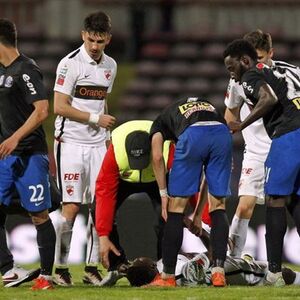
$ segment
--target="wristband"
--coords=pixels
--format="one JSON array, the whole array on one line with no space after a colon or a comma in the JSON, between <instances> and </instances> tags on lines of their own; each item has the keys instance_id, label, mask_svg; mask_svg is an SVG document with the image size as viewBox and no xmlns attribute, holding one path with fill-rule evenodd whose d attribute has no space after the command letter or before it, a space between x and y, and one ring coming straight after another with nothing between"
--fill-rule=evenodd
<instances>
[{"instance_id":1,"label":"wristband","mask_svg":"<svg viewBox=\"0 0 300 300\"><path fill-rule=\"evenodd\" d=\"M99 118L100 116L99 114L91 113L90 114L88 122L92 124L98 125Z\"/></svg>"},{"instance_id":2,"label":"wristband","mask_svg":"<svg viewBox=\"0 0 300 300\"><path fill-rule=\"evenodd\" d=\"M166 188L164 189L160 189L159 192L161 197L168 197L168 193Z\"/></svg>"},{"instance_id":3,"label":"wristband","mask_svg":"<svg viewBox=\"0 0 300 300\"><path fill-rule=\"evenodd\" d=\"M111 138L111 134L109 130L106 130L106 140L110 140Z\"/></svg>"}]
</instances>

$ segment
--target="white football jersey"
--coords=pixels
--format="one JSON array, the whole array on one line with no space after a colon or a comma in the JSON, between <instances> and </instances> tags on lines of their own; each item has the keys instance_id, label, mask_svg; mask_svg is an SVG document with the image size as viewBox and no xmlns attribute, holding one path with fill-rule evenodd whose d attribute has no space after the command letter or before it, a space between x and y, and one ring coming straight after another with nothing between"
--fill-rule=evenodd
<instances>
[{"instance_id":1,"label":"white football jersey","mask_svg":"<svg viewBox=\"0 0 300 300\"><path fill-rule=\"evenodd\" d=\"M117 66L115 60L103 53L101 61L97 64L88 54L83 44L80 48L70 53L61 60L57 68L56 78L54 91L69 95L72 107L82 111L97 114L104 114L106 97L111 91L116 74ZM105 143L106 137L106 128L101 128L93 127L86 123L77 122L61 116L57 116L55 123L55 138L62 141L80 145L93 146Z\"/></svg>"},{"instance_id":2,"label":"white football jersey","mask_svg":"<svg viewBox=\"0 0 300 300\"><path fill-rule=\"evenodd\" d=\"M269 151L271 140L267 134L263 122L262 118L256 121L242 131L242 133L245 143L245 147L246 153L244 155L255 156L264 162ZM250 114L253 104L245 95L244 91L241 85L237 82L232 79L230 79L225 99L225 105L230 109L241 107L240 112L240 116L241 122Z\"/></svg>"}]
</instances>

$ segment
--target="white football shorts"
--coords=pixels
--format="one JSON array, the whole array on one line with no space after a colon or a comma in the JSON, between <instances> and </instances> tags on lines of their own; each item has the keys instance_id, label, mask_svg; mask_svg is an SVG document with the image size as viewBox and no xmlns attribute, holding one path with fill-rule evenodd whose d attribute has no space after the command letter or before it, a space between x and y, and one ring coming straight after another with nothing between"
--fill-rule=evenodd
<instances>
[{"instance_id":1,"label":"white football shorts","mask_svg":"<svg viewBox=\"0 0 300 300\"><path fill-rule=\"evenodd\" d=\"M54 147L56 167L58 185L62 192L62 196L63 202L81 203L84 204L89 203L93 200L95 192L95 185L97 177L101 167L102 162L106 152L106 145L91 147L55 141Z\"/></svg>"},{"instance_id":2,"label":"white football shorts","mask_svg":"<svg viewBox=\"0 0 300 300\"><path fill-rule=\"evenodd\" d=\"M239 197L247 195L258 197L256 203L262 205L265 203L264 184L265 179L265 175L264 162L260 160L254 158L244 157L242 165L241 174L239 184L239 189L238 193Z\"/></svg>"}]
</instances>

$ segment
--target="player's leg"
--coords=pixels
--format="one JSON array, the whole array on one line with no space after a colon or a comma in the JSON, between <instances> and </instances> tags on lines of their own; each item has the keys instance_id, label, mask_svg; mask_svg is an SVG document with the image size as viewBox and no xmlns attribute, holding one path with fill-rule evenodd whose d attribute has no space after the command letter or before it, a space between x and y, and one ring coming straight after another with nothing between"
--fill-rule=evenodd
<instances>
[{"instance_id":1,"label":"player's leg","mask_svg":"<svg viewBox=\"0 0 300 300\"><path fill-rule=\"evenodd\" d=\"M55 262L56 266L55 273L54 282L62 286L68 286L72 285L71 276L67 267L73 230L74 223L82 202L83 194L86 184L86 176L84 172L83 157L84 149L80 146L63 143L58 143L56 140L55 145L55 154L58 186L62 194L62 211L57 223L56 232L57 238L56 243Z\"/></svg>"},{"instance_id":2,"label":"player's leg","mask_svg":"<svg viewBox=\"0 0 300 300\"><path fill-rule=\"evenodd\" d=\"M7 245L6 233L5 228L6 215L0 208L0 271L2 276L7 272L13 268L14 262L13 257ZM5 286L5 281L4 284Z\"/></svg>"},{"instance_id":3,"label":"player's leg","mask_svg":"<svg viewBox=\"0 0 300 300\"><path fill-rule=\"evenodd\" d=\"M264 162L260 159L250 158L245 154L244 157L239 185L239 202L234 216L230 228L230 240L231 242L229 254L234 257L241 257L246 241L249 222L251 218L256 204L264 204Z\"/></svg>"},{"instance_id":4,"label":"player's leg","mask_svg":"<svg viewBox=\"0 0 300 300\"><path fill-rule=\"evenodd\" d=\"M54 227L50 218L49 219L48 210L45 210L40 212L32 212L30 213L32 221L36 228L37 232L37 241L40 257L40 264L41 268L39 277L37 278L32 290L36 290L43 289L41 290L49 289L53 289L52 280L52 271L54 262L55 248L56 236Z\"/></svg>"},{"instance_id":5,"label":"player's leg","mask_svg":"<svg viewBox=\"0 0 300 300\"><path fill-rule=\"evenodd\" d=\"M204 168L209 192L209 208L211 220L211 227L210 238L212 250L212 284L215 286L222 286L226 285L224 273L224 264L226 256L229 228L229 224L225 209L225 200L226 196L230 195L229 186L232 156L232 141L230 133L225 126L211 126L208 132L210 137L213 136L209 141L211 151L207 162Z\"/></svg>"},{"instance_id":6,"label":"player's leg","mask_svg":"<svg viewBox=\"0 0 300 300\"><path fill-rule=\"evenodd\" d=\"M281 270L283 241L287 227L286 212L285 206L289 197L295 189L296 180L299 173L300 160L299 156L300 146L297 142L300 138L296 131L285 134L277 138L272 140L271 148L265 164L266 168L266 182L265 186L266 194L270 196L267 198L266 221L266 242L269 271L266 277L266 284L271 284L277 286L284 285Z\"/></svg>"},{"instance_id":7,"label":"player's leg","mask_svg":"<svg viewBox=\"0 0 300 300\"><path fill-rule=\"evenodd\" d=\"M20 158L19 161L21 168L23 168L23 174L14 182L18 191L22 205L30 214L32 221L36 228L37 232L37 241L40 257L40 267L41 265L40 275L32 288L33 290L38 289L52 289L52 272L54 260L56 235L52 222L48 214L48 210L51 206L49 175L49 163L47 155L40 155L36 154L25 158Z\"/></svg>"},{"instance_id":8,"label":"player's leg","mask_svg":"<svg viewBox=\"0 0 300 300\"><path fill-rule=\"evenodd\" d=\"M168 190L170 197L168 205L168 215L164 230L164 234L162 244L162 249L163 271L160 277L155 279L149 286L175 286L175 271L178 253L180 249L183 239L183 229L184 225L183 221L184 215L183 213L188 201L189 197L199 191L202 169L202 155L203 147L199 147L199 139L202 135L202 131L195 127L189 126L179 138L176 147L172 169L169 178Z\"/></svg>"},{"instance_id":9,"label":"player's leg","mask_svg":"<svg viewBox=\"0 0 300 300\"><path fill-rule=\"evenodd\" d=\"M91 213L90 208L89 211L87 229L87 242L86 263L83 280L84 283L89 284L100 286L102 278L98 269L98 266L100 262L100 257L99 240ZM84 158L85 172L87 175L87 183L84 200L91 208L91 204L94 200L95 192L95 186L96 180L102 164L105 154L107 150L105 145L98 147L85 147L84 152Z\"/></svg>"},{"instance_id":10,"label":"player's leg","mask_svg":"<svg viewBox=\"0 0 300 300\"><path fill-rule=\"evenodd\" d=\"M176 286L175 276L175 272L177 260L177 256L179 252L183 239L183 230L184 226L183 219L184 213L183 215L184 210L189 198L179 197L172 197L169 199L168 210L168 215L164 230L164 234L162 244L162 253L163 269L161 274L152 281L149 286Z\"/></svg>"},{"instance_id":11,"label":"player's leg","mask_svg":"<svg viewBox=\"0 0 300 300\"><path fill-rule=\"evenodd\" d=\"M151 202L154 212L154 220L153 225L157 240L157 244L156 251L157 260L161 259L162 255L162 243L164 227L165 223L161 215L161 200L158 187L156 182L150 184L148 184L146 190L145 190L150 198Z\"/></svg>"},{"instance_id":12,"label":"player's leg","mask_svg":"<svg viewBox=\"0 0 300 300\"><path fill-rule=\"evenodd\" d=\"M248 227L250 219L251 219L256 202L256 196L251 196L240 196L239 201L238 208L237 206L236 212L232 220L230 227L230 233L229 237L230 241L230 249L229 254L233 257L241 257L244 247L246 243Z\"/></svg>"},{"instance_id":13,"label":"player's leg","mask_svg":"<svg viewBox=\"0 0 300 300\"><path fill-rule=\"evenodd\" d=\"M284 237L286 232L287 227L286 210L285 206L286 198L282 196L268 196L266 199L267 208L266 206L266 236L265 234L268 261L268 265L269 271L266 277L265 284L268 284L278 286L284 285L281 270L283 246Z\"/></svg>"},{"instance_id":14,"label":"player's leg","mask_svg":"<svg viewBox=\"0 0 300 300\"><path fill-rule=\"evenodd\" d=\"M23 283L30 281L35 278L39 276L40 269L32 270L26 270L18 266L14 265L13 257L8 247L7 242L5 226L6 218L6 209L13 199L12 199L16 193L15 194L15 189L13 175L13 171L12 173L14 163L18 157L10 156L10 157L0 161L0 203L4 202L6 205L4 206L0 205L0 270L2 277L4 287L14 287L18 286ZM21 211L25 211L23 207ZM5 210L1 209L5 207ZM29 214L26 212L27 216Z\"/></svg>"}]
</instances>

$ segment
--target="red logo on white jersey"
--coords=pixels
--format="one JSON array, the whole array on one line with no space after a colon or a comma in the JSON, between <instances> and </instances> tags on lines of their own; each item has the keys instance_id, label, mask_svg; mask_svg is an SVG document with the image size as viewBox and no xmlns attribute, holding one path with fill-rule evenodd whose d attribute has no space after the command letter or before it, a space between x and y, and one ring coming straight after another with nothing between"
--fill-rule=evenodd
<instances>
[{"instance_id":1,"label":"red logo on white jersey","mask_svg":"<svg viewBox=\"0 0 300 300\"><path fill-rule=\"evenodd\" d=\"M110 80L111 76L111 70L106 70L105 69L104 74L107 80Z\"/></svg>"},{"instance_id":2,"label":"red logo on white jersey","mask_svg":"<svg viewBox=\"0 0 300 300\"><path fill-rule=\"evenodd\" d=\"M263 63L259 63L256 65L257 69L261 69L260 70L264 68L264 64Z\"/></svg>"},{"instance_id":3,"label":"red logo on white jersey","mask_svg":"<svg viewBox=\"0 0 300 300\"><path fill-rule=\"evenodd\" d=\"M79 180L79 178L80 174L78 173L65 173L64 176L64 181L75 181Z\"/></svg>"},{"instance_id":4,"label":"red logo on white jersey","mask_svg":"<svg viewBox=\"0 0 300 300\"><path fill-rule=\"evenodd\" d=\"M242 170L242 174L249 175L250 175L253 170L252 168L243 168Z\"/></svg>"},{"instance_id":5,"label":"red logo on white jersey","mask_svg":"<svg viewBox=\"0 0 300 300\"><path fill-rule=\"evenodd\" d=\"M56 82L58 85L64 85L65 77L66 76L60 75L59 75Z\"/></svg>"},{"instance_id":6,"label":"red logo on white jersey","mask_svg":"<svg viewBox=\"0 0 300 300\"><path fill-rule=\"evenodd\" d=\"M70 185L67 185L66 188L67 193L71 196L73 195L74 191L74 186Z\"/></svg>"}]
</instances>

